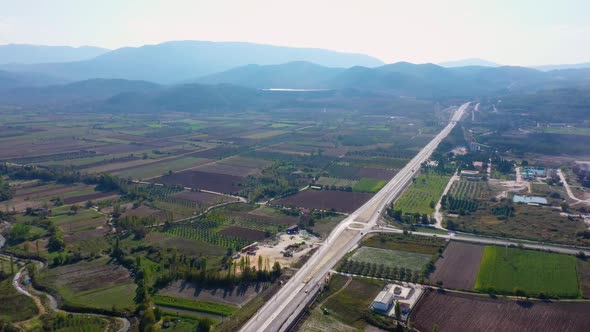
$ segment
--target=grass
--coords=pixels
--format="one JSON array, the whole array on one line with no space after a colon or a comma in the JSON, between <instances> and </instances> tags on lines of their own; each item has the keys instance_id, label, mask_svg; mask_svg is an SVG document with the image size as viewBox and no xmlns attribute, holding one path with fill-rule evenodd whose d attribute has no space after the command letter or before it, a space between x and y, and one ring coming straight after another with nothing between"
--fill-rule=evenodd
<instances>
[{"instance_id":1,"label":"grass","mask_svg":"<svg viewBox=\"0 0 590 332\"><path fill-rule=\"evenodd\" d=\"M156 295L153 299L155 304L170 307L208 313L218 315L225 316L229 316L236 312L238 308L234 306L219 303L203 301L197 301L188 299L173 297L165 295Z\"/></svg>"},{"instance_id":2,"label":"grass","mask_svg":"<svg viewBox=\"0 0 590 332\"><path fill-rule=\"evenodd\" d=\"M361 278L353 278L350 284L340 292L326 301L325 306L334 316L344 323L359 328L363 328L366 324L363 319L368 310L369 305L371 304L374 298L385 286L385 282L373 279Z\"/></svg>"},{"instance_id":3,"label":"grass","mask_svg":"<svg viewBox=\"0 0 590 332\"><path fill-rule=\"evenodd\" d=\"M577 259L577 270L582 293L583 297L587 299L590 298L590 259L586 258L587 259Z\"/></svg>"},{"instance_id":4,"label":"grass","mask_svg":"<svg viewBox=\"0 0 590 332\"><path fill-rule=\"evenodd\" d=\"M346 179L331 177L320 177L319 179L315 181L315 185L326 186L347 187L354 187L357 183L359 181L354 180Z\"/></svg>"},{"instance_id":5,"label":"grass","mask_svg":"<svg viewBox=\"0 0 590 332\"><path fill-rule=\"evenodd\" d=\"M438 201L444 190L449 180L449 176L445 176L428 173L425 173L418 176L414 182L395 203L395 207L402 210L405 213L410 213L431 214L434 210L432 206Z\"/></svg>"},{"instance_id":6,"label":"grass","mask_svg":"<svg viewBox=\"0 0 590 332\"><path fill-rule=\"evenodd\" d=\"M367 238L363 240L362 245L368 247L378 248L392 250L403 251L421 254L432 255L438 252L440 248L444 245L445 240L441 238L417 236L397 234L379 234Z\"/></svg>"},{"instance_id":7,"label":"grass","mask_svg":"<svg viewBox=\"0 0 590 332\"><path fill-rule=\"evenodd\" d=\"M132 308L134 304L133 300L135 296L136 285L131 282L130 283L120 284L113 287L109 287L75 294L67 299L68 302L76 306L97 308L111 310L115 306L120 309L125 308Z\"/></svg>"},{"instance_id":8,"label":"grass","mask_svg":"<svg viewBox=\"0 0 590 332\"><path fill-rule=\"evenodd\" d=\"M353 191L358 192L369 192L374 193L379 191L387 182L388 181L370 178L362 178L353 186Z\"/></svg>"},{"instance_id":9,"label":"grass","mask_svg":"<svg viewBox=\"0 0 590 332\"><path fill-rule=\"evenodd\" d=\"M414 253L402 251L384 249L368 247L362 247L357 249L351 257L352 260L361 262L370 263L376 262L381 263L386 267L401 267L408 268L412 270L421 270L424 265L431 259L432 255Z\"/></svg>"},{"instance_id":10,"label":"grass","mask_svg":"<svg viewBox=\"0 0 590 332\"><path fill-rule=\"evenodd\" d=\"M480 268L475 285L475 290L486 291L492 288L499 293L510 294L516 289L520 289L531 295L537 296L541 293L551 296L560 297L575 298L580 296L576 266L576 257L569 255L565 255L512 248L507 248L495 246L485 246Z\"/></svg>"},{"instance_id":11,"label":"grass","mask_svg":"<svg viewBox=\"0 0 590 332\"><path fill-rule=\"evenodd\" d=\"M0 321L15 322L22 321L30 318L37 314L37 308L33 300L28 297L17 292L15 288L12 285L12 276L4 280L0 281Z\"/></svg>"}]
</instances>

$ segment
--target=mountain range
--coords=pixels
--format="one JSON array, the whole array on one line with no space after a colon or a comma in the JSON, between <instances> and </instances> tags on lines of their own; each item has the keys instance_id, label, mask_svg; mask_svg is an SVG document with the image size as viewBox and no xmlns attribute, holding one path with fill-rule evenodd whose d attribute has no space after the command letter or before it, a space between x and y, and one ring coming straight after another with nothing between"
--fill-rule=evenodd
<instances>
[{"instance_id":1,"label":"mountain range","mask_svg":"<svg viewBox=\"0 0 590 332\"><path fill-rule=\"evenodd\" d=\"M153 45L120 48L86 60L54 63L18 64L7 64L0 66L0 70L23 72L35 72L65 80L73 81L97 78L112 78L150 81L163 84L171 84L187 81L240 66L251 64L269 65L295 61L306 61L329 67L349 67L357 65L371 67L383 65L383 62L373 57L361 54L346 53L320 49L287 47L237 42L176 41Z\"/></svg>"},{"instance_id":2,"label":"mountain range","mask_svg":"<svg viewBox=\"0 0 590 332\"><path fill-rule=\"evenodd\" d=\"M0 45L0 65L13 64L26 64L49 63L79 61L88 60L94 58L110 51L109 49L91 46L72 47L70 46L51 46L23 44L9 44L5 45Z\"/></svg>"}]
</instances>

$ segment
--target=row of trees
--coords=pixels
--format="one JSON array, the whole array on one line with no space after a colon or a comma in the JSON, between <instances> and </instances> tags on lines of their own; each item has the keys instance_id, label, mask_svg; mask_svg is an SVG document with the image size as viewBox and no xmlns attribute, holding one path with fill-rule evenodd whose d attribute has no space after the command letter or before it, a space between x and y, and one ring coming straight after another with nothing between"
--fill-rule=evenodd
<instances>
[{"instance_id":1,"label":"row of trees","mask_svg":"<svg viewBox=\"0 0 590 332\"><path fill-rule=\"evenodd\" d=\"M340 272L373 277L381 278L419 283L423 283L433 269L434 268L434 264L430 262L424 267L422 271L416 270L413 271L410 269L402 267L390 267L383 264L358 261L347 258L345 258L339 266L338 271Z\"/></svg>"}]
</instances>

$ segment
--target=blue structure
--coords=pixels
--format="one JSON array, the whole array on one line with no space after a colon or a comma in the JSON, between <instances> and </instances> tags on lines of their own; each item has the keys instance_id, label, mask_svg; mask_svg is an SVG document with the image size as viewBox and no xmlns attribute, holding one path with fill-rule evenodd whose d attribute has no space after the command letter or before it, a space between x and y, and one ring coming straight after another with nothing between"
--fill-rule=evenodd
<instances>
[{"instance_id":1,"label":"blue structure","mask_svg":"<svg viewBox=\"0 0 590 332\"><path fill-rule=\"evenodd\" d=\"M513 200L514 203L518 203L537 204L547 205L548 203L547 199L543 197L531 196L526 196L514 195Z\"/></svg>"}]
</instances>

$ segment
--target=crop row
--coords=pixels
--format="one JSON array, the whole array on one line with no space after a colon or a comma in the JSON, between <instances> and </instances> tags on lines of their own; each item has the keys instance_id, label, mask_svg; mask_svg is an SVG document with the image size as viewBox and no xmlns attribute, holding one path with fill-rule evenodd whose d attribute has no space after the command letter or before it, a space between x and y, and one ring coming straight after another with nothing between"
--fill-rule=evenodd
<instances>
[{"instance_id":1,"label":"crop row","mask_svg":"<svg viewBox=\"0 0 590 332\"><path fill-rule=\"evenodd\" d=\"M487 182L481 181L458 181L453 184L451 188L449 194L459 199L465 199L484 200L488 198L490 194L490 190L488 186Z\"/></svg>"},{"instance_id":2,"label":"crop row","mask_svg":"<svg viewBox=\"0 0 590 332\"><path fill-rule=\"evenodd\" d=\"M382 264L357 261L350 259L345 259L338 267L339 272L373 277L412 282L416 283L421 278L425 276L419 271L413 271L410 269L402 267L389 267Z\"/></svg>"},{"instance_id":3,"label":"crop row","mask_svg":"<svg viewBox=\"0 0 590 332\"><path fill-rule=\"evenodd\" d=\"M171 235L205 242L227 248L239 249L249 244L248 241L235 237L222 234L211 228L206 228L200 223L177 225L164 229L164 232Z\"/></svg>"}]
</instances>

